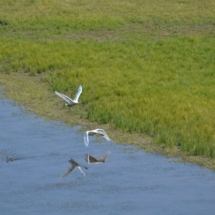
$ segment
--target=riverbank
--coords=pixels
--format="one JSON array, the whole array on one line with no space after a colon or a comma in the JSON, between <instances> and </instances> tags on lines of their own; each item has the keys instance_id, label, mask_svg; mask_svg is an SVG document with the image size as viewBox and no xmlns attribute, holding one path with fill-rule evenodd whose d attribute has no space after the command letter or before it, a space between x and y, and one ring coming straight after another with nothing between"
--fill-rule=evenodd
<instances>
[{"instance_id":1,"label":"riverbank","mask_svg":"<svg viewBox=\"0 0 215 215\"><path fill-rule=\"evenodd\" d=\"M213 159L201 156L191 156L184 152L181 152L179 148L175 147L166 147L163 145L154 144L152 138L144 135L143 134L133 133L132 134L111 128L110 124L103 124L93 123L87 119L87 108L85 105L75 106L74 108L70 109L64 106L65 104L60 98L56 96L50 87L46 82L42 81L46 76L38 74L34 76L31 76L27 73L18 73L9 73L11 74L0 73L0 83L3 84L4 96L9 99L17 101L17 105L21 105L26 106L29 111L38 115L46 119L59 120L66 122L69 126L76 125L82 125L84 130L93 129L99 127L105 129L111 138L115 141L120 144L131 144L141 149L143 149L149 152L153 152L160 153L169 157L181 158L181 162L191 162L215 170L215 159ZM83 90L84 93L84 87Z\"/></svg>"}]
</instances>

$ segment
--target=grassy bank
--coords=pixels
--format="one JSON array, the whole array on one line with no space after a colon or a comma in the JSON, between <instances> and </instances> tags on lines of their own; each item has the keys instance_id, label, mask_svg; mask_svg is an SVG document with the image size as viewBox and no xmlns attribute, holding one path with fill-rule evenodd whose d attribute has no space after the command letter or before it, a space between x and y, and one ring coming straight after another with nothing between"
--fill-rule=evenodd
<instances>
[{"instance_id":1,"label":"grassy bank","mask_svg":"<svg viewBox=\"0 0 215 215\"><path fill-rule=\"evenodd\" d=\"M209 158L215 158L215 94L214 90L215 80L215 30L214 26L215 14L215 3L211 0L204 2L199 0L169 1L159 0L147 1L141 0L133 2L129 0L121 1L63 1L15 1L11 0L7 1L0 0L0 71L13 74L12 72L25 72L37 76L41 73L44 78L40 79L53 90L59 91L73 97L79 85L83 85L83 93L80 100L86 102L82 112L78 113L81 118L86 118L93 122L104 124L109 124L112 129L118 129L126 133L137 133L148 135L153 138L153 142L165 148L179 148L183 152L190 155L197 155Z\"/></svg>"}]
</instances>

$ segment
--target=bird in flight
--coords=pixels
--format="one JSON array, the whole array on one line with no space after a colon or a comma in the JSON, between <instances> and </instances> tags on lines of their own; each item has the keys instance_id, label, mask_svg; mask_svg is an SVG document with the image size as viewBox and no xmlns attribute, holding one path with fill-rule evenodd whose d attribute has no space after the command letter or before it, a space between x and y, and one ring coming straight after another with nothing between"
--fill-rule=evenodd
<instances>
[{"instance_id":1,"label":"bird in flight","mask_svg":"<svg viewBox=\"0 0 215 215\"><path fill-rule=\"evenodd\" d=\"M60 178L60 179L66 176L72 172L75 168L78 168L85 178L85 174L82 170L81 167L86 168L84 169L88 169L88 167L83 166L76 162L75 160L71 159L69 161L71 165L66 172L61 175Z\"/></svg>"},{"instance_id":2,"label":"bird in flight","mask_svg":"<svg viewBox=\"0 0 215 215\"><path fill-rule=\"evenodd\" d=\"M85 133L83 139L84 137L84 142L87 147L89 144L89 136L92 136L97 134L98 135L103 136L106 140L110 141L111 140L103 129L94 129L96 130L86 131Z\"/></svg>"},{"instance_id":3,"label":"bird in flight","mask_svg":"<svg viewBox=\"0 0 215 215\"><path fill-rule=\"evenodd\" d=\"M92 156L87 153L85 155L85 159L88 164L93 164L104 163L111 152L109 151L105 153L103 157L99 158L96 158Z\"/></svg>"},{"instance_id":4,"label":"bird in flight","mask_svg":"<svg viewBox=\"0 0 215 215\"><path fill-rule=\"evenodd\" d=\"M75 98L73 100L67 96L56 91L55 92L56 96L57 95L63 99L67 102L66 106L72 107L73 105L81 103L79 102L78 101L78 100L82 92L82 86L80 85L76 94Z\"/></svg>"}]
</instances>

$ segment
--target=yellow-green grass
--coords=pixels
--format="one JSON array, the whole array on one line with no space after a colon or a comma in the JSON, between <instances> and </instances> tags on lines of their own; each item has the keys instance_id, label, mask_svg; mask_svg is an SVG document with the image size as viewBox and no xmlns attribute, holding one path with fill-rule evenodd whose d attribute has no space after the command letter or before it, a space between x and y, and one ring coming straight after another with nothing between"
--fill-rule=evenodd
<instances>
[{"instance_id":1,"label":"yellow-green grass","mask_svg":"<svg viewBox=\"0 0 215 215\"><path fill-rule=\"evenodd\" d=\"M184 25L192 25L192 28L203 24L207 26L214 23L215 17L215 5L214 0L209 0L202 2L202 0L126 0L122 1L108 0L81 0L64 0L60 1L56 0L22 0L18 1L14 0L0 0L0 33L4 32L8 36L16 36L36 38L44 37L45 38L52 38L58 35L64 35L87 30L118 29L129 25L133 29L134 25L138 23L138 30L142 31L145 26L147 31L153 32L154 30L161 29L164 27L171 27L173 32L177 31L177 26ZM164 31L163 33L168 33Z\"/></svg>"},{"instance_id":2,"label":"yellow-green grass","mask_svg":"<svg viewBox=\"0 0 215 215\"><path fill-rule=\"evenodd\" d=\"M115 129L121 129L125 132L138 132L147 134L153 137L154 142L168 147L179 146L181 150L190 154L211 157L215 157L215 89L215 39L214 35L215 3L209 0L205 2L198 0L168 1L164 0L132 1L128 0L124 1L76 1L72 0L58 1L38 1L7 1L0 0L0 70L8 72L15 71L28 72L35 75L43 72L48 75L44 80L54 89L73 97L79 85L83 85L83 93L79 101L85 101L89 120L101 123L108 123Z\"/></svg>"}]
</instances>

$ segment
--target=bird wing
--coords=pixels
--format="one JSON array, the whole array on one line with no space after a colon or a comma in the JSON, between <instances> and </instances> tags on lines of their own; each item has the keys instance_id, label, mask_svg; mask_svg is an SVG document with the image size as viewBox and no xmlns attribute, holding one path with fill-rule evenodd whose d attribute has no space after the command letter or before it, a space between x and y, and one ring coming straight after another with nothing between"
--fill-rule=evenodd
<instances>
[{"instance_id":1,"label":"bird wing","mask_svg":"<svg viewBox=\"0 0 215 215\"><path fill-rule=\"evenodd\" d=\"M105 153L103 157L97 159L99 163L100 160L100 162L104 162L107 158L111 152L109 151Z\"/></svg>"},{"instance_id":2,"label":"bird wing","mask_svg":"<svg viewBox=\"0 0 215 215\"><path fill-rule=\"evenodd\" d=\"M89 154L87 152L84 156L85 161L88 163L89 163Z\"/></svg>"},{"instance_id":3,"label":"bird wing","mask_svg":"<svg viewBox=\"0 0 215 215\"><path fill-rule=\"evenodd\" d=\"M76 166L75 165L71 165L71 167L69 167L67 171L60 176L60 178L62 178L66 176L76 168Z\"/></svg>"},{"instance_id":4,"label":"bird wing","mask_svg":"<svg viewBox=\"0 0 215 215\"><path fill-rule=\"evenodd\" d=\"M76 166L80 166L74 159L70 159L69 162L72 164L70 165Z\"/></svg>"},{"instance_id":5,"label":"bird wing","mask_svg":"<svg viewBox=\"0 0 215 215\"><path fill-rule=\"evenodd\" d=\"M57 95L66 101L67 103L72 104L75 102L70 98L67 96L56 91L55 92L56 96Z\"/></svg>"},{"instance_id":6,"label":"bird wing","mask_svg":"<svg viewBox=\"0 0 215 215\"><path fill-rule=\"evenodd\" d=\"M94 157L89 155L89 162L92 163L97 163L99 161Z\"/></svg>"},{"instance_id":7,"label":"bird wing","mask_svg":"<svg viewBox=\"0 0 215 215\"><path fill-rule=\"evenodd\" d=\"M86 167L82 165L81 165L74 160L72 159L69 160L69 161L73 166L78 167L82 167L86 169L88 169L88 167Z\"/></svg>"},{"instance_id":8,"label":"bird wing","mask_svg":"<svg viewBox=\"0 0 215 215\"><path fill-rule=\"evenodd\" d=\"M75 99L74 97L74 102L78 103L78 100L82 92L82 86L80 85L76 94Z\"/></svg>"},{"instance_id":9,"label":"bird wing","mask_svg":"<svg viewBox=\"0 0 215 215\"><path fill-rule=\"evenodd\" d=\"M90 130L89 132L88 130L88 135L91 136L95 135L96 134L100 134L96 131L98 130Z\"/></svg>"},{"instance_id":10,"label":"bird wing","mask_svg":"<svg viewBox=\"0 0 215 215\"><path fill-rule=\"evenodd\" d=\"M85 178L85 174L82 170L80 166L78 167L77 167L83 175Z\"/></svg>"},{"instance_id":11,"label":"bird wing","mask_svg":"<svg viewBox=\"0 0 215 215\"><path fill-rule=\"evenodd\" d=\"M96 129L97 131L97 133L102 134L105 139L109 141L111 140L103 129Z\"/></svg>"},{"instance_id":12,"label":"bird wing","mask_svg":"<svg viewBox=\"0 0 215 215\"><path fill-rule=\"evenodd\" d=\"M89 132L88 131L84 133L84 137L83 135L85 145L88 146L89 144L89 139L88 134Z\"/></svg>"}]
</instances>

